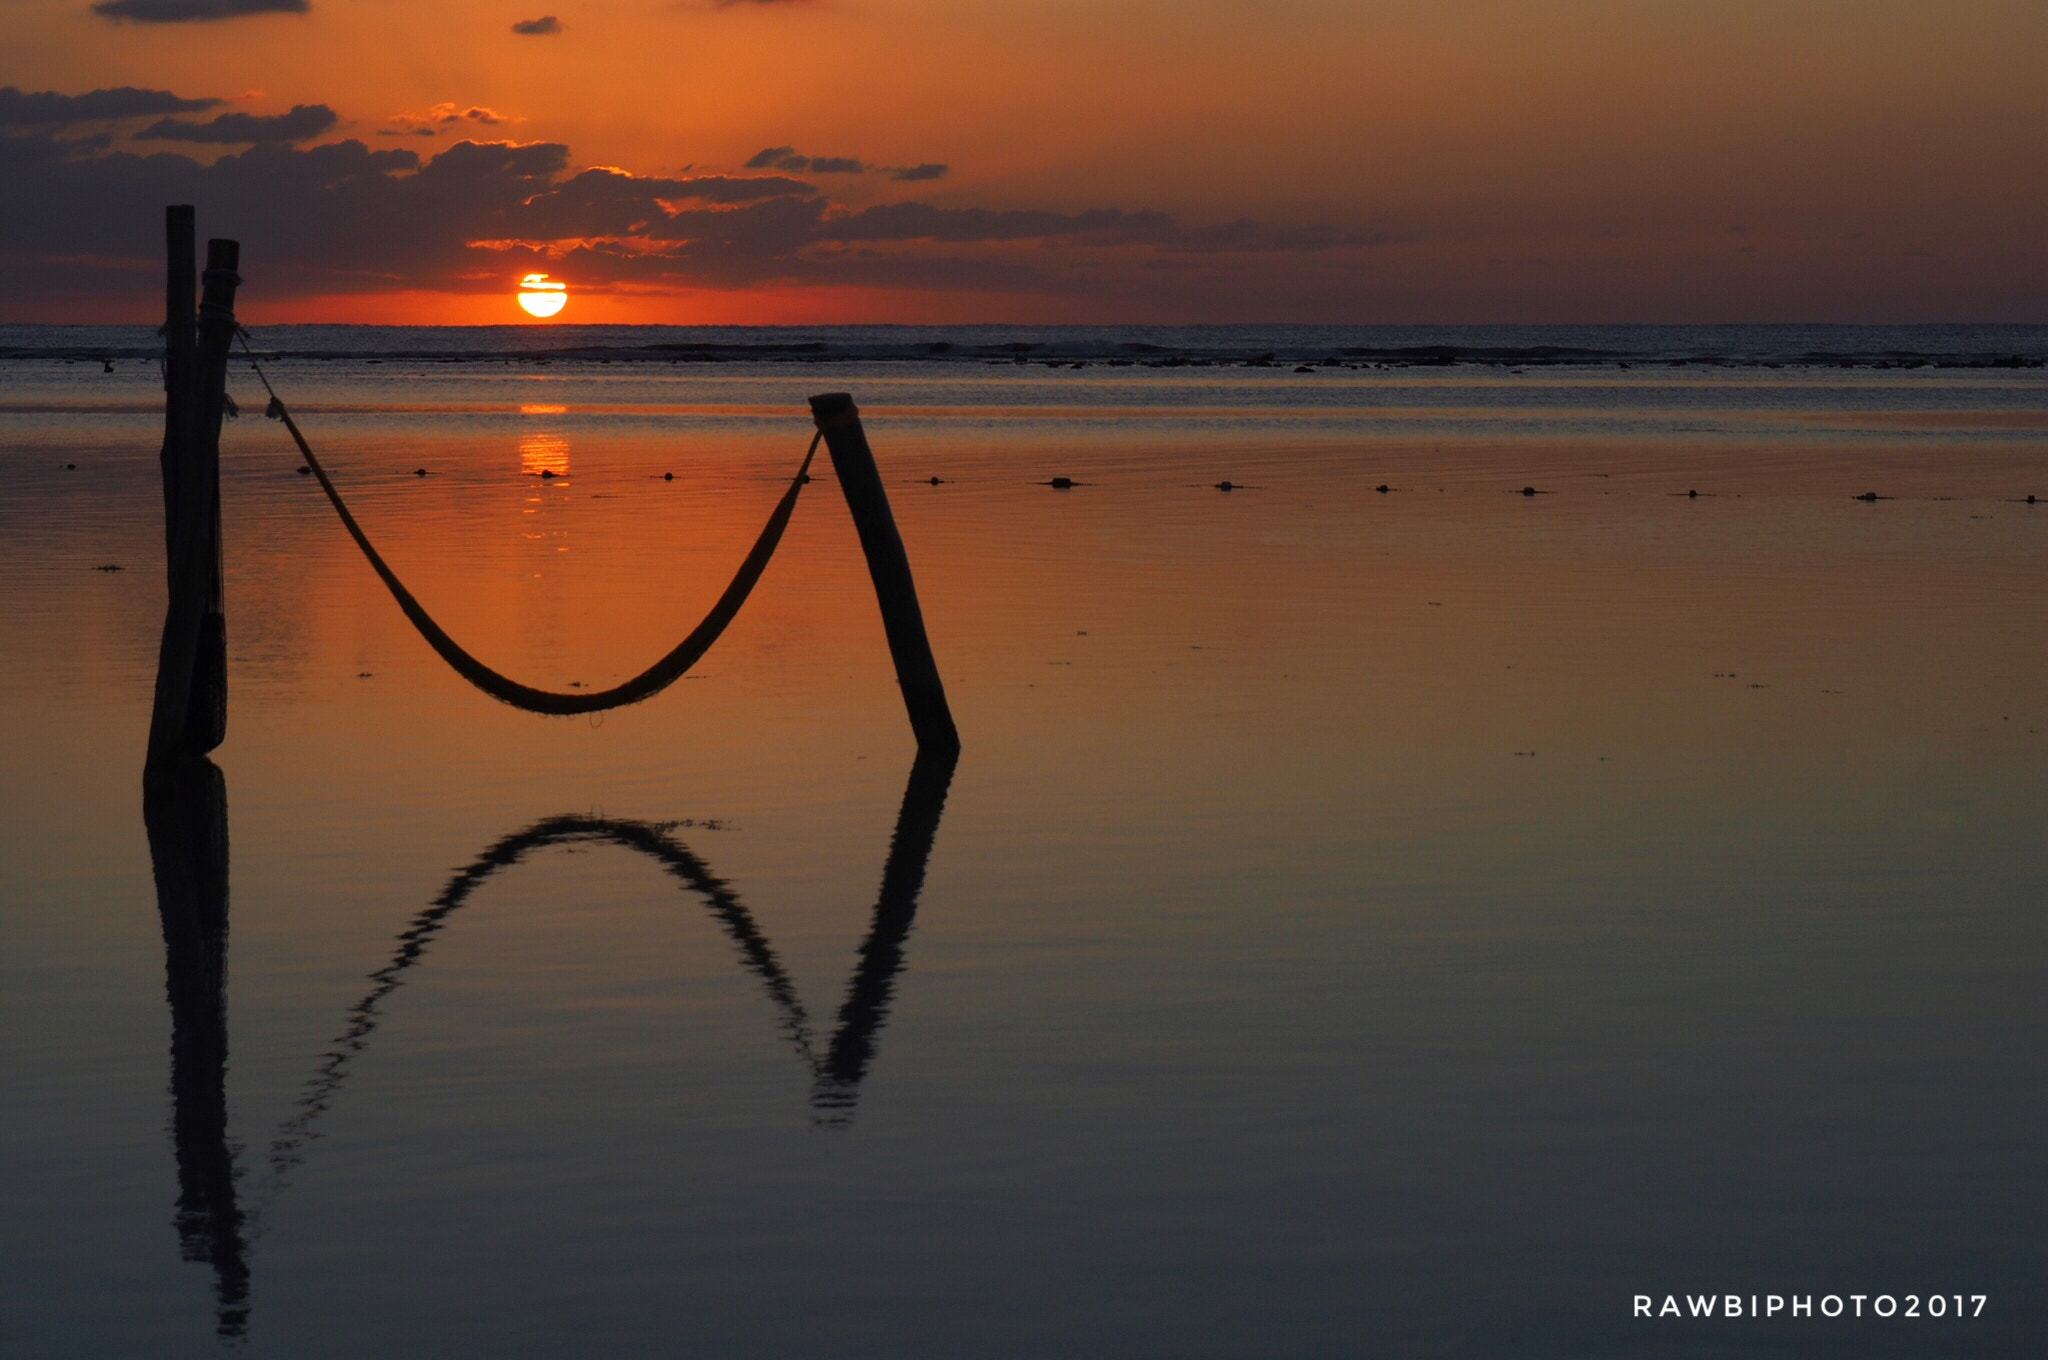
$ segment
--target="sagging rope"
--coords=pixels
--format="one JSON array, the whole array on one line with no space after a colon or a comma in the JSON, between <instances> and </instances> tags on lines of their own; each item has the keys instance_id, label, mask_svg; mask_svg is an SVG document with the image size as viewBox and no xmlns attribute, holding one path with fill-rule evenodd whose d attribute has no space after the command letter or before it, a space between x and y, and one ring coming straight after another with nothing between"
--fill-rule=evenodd
<instances>
[{"instance_id":1,"label":"sagging rope","mask_svg":"<svg viewBox=\"0 0 2048 1360\"><path fill-rule=\"evenodd\" d=\"M583 695L537 689L513 680L479 661L450 637L399 580L360 528L242 335L243 348L270 399L267 415L282 421L351 537L420 635L458 674L492 698L529 712L562 716L600 712L642 701L662 691L688 671L720 637L745 602L779 544L824 433L823 426L812 439L797 472L735 576L701 623L677 646L648 669L617 686Z\"/></svg>"}]
</instances>

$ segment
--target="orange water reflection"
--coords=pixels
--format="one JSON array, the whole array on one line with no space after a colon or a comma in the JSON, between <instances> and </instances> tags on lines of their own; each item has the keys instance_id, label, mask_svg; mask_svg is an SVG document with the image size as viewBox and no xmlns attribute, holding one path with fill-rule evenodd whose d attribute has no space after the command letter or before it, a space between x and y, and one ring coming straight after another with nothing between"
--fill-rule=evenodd
<instances>
[{"instance_id":1,"label":"orange water reflection","mask_svg":"<svg viewBox=\"0 0 2048 1360\"><path fill-rule=\"evenodd\" d=\"M1264 449L1240 439L1005 442L881 422L873 428L941 667L972 750L1100 738L1147 748L1197 788L1339 786L1377 768L1456 770L1534 749L1547 761L1701 743L1771 764L1913 718L1957 668L1985 677L2024 673L2040 658L2041 636L1998 626L2038 599L2039 526L1985 493L2016 480L2009 450L1943 458L1861 445L1838 462L1809 447L1599 449L1290 442ZM356 509L399 573L456 638L490 665L541 688L603 687L636 672L675 644L728 582L800 452L802 425L775 434L578 434L542 430L409 443L447 477L357 481ZM476 697L433 661L333 524L298 514L296 481L228 489L245 550L229 564L243 623L238 695L320 694L371 710L394 751L413 740L474 762L550 729ZM858 543L830 476L808 492L760 589L687 686L612 721L661 732L653 746L814 749L814 743L909 740ZM1277 762L1260 777L1219 768L1260 749ZM411 704L431 696L463 717L415 723ZM1871 507L1847 498L1869 484L1908 498ZM1071 493L1041 485L1052 471L1077 477ZM834 716L859 715L855 728L826 736ZM1221 744L1183 740L1220 722ZM1531 480L1551 495L1508 495Z\"/></svg>"},{"instance_id":2,"label":"orange water reflection","mask_svg":"<svg viewBox=\"0 0 2048 1360\"><path fill-rule=\"evenodd\" d=\"M520 437L519 445L521 473L530 476L566 477L570 470L570 445L567 439L553 433L537 432Z\"/></svg>"},{"instance_id":3,"label":"orange water reflection","mask_svg":"<svg viewBox=\"0 0 2048 1360\"><path fill-rule=\"evenodd\" d=\"M1158 1212L1158 1185L1209 1214L1219 1184L1260 1213L1334 1201L1330 1242L1385 1205L1384 1250L1444 1274L1510 1273L1574 1213L1601 1244L1658 1240L1669 1215L1612 1209L1703 1148L1731 1148L1682 1222L1696 1240L1749 1241L1754 1203L1861 1205L1885 1167L1949 1156L1964 1125L1986 1190L1928 1202L2019 1240L2036 1123L1997 1044L2037 1014L2039 816L2048 776L2039 676L2048 658L2048 519L2010 499L2048 469L2039 442L1446 441L1442 447L1240 429L1108 439L1049 424L1017 433L869 422L966 751L856 1146L885 1133L921 1158L862 1155L842 1185L779 1133L806 1118L727 946L678 933L674 892L641 856L584 856L565 843L491 883L489 915L434 944L432 986L409 987L270 1243L334 1242L261 1257L267 1328L347 1325L354 1278L311 1275L325 1259L387 1259L431 1285L406 1316L481 1318L507 1294L610 1287L583 1244L616 1240L625 1272L687 1283L703 1259L674 1253L677 1221L756 1225L800 1266L845 1249L818 1225L817 1184L897 1238L920 1241L934 1185L974 1185L994 1215L1028 1225L1049 1183L1137 1223ZM588 826L679 820L759 917L802 995L869 1002L844 981L862 947L910 737L855 534L823 468L757 593L689 681L599 724L528 717L473 692L423 646L263 422L239 421L224 436L233 712L222 759L236 785L234 987L236 1100L284 1112L345 1008L460 857L568 808ZM143 847L105 830L129 821L161 616L161 494L151 440L122 455L19 461L18 557L0 606L19 778L0 794L18 935L6 988L54 1058L16 1078L47 1131L124 1176L158 1155L155 1187L131 1203L31 1186L38 1214L136 1278L165 1266L166 1163L157 1149L164 995ZM579 422L575 488L523 476L525 431L508 419L402 433L332 421L320 449L397 572L460 641L502 671L556 689L640 669L703 615L781 490L808 432L797 418L759 438L697 425ZM179 1170L228 1307L240 1288L220 1013L178 1008ZM1145 1238L1147 1258L1258 1230L1225 1216ZM581 1274L516 1276L538 1222ZM765 1316L792 1272L780 1256L730 1289ZM141 1117L125 1145L97 1132L118 1082ZM1532 1150L1531 1123L1585 1130L1574 1155ZM173 990L211 1003L220 968L179 968ZM1865 1221L1844 1207L1797 1245ZM1178 1286L1210 1258L1162 1257ZM448 1233L501 1256L431 1250ZM1287 1164L1298 1179L1258 1183L1246 1169ZM1173 1176L1126 1191L1134 1165ZM1379 1167L1415 1197L1382 1197Z\"/></svg>"}]
</instances>

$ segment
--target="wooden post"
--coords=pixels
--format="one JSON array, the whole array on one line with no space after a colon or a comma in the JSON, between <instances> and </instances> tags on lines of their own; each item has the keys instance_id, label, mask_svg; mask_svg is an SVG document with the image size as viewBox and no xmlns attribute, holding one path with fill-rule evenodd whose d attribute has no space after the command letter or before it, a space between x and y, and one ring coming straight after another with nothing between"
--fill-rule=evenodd
<instances>
[{"instance_id":1,"label":"wooden post","mask_svg":"<svg viewBox=\"0 0 2048 1360\"><path fill-rule=\"evenodd\" d=\"M166 229L168 254L164 373L166 408L165 432L160 461L164 492L167 566L175 560L178 547L178 491L185 431L188 423L196 343L196 300L197 284L194 209L190 204L166 207Z\"/></svg>"},{"instance_id":2,"label":"wooden post","mask_svg":"<svg viewBox=\"0 0 2048 1360\"><path fill-rule=\"evenodd\" d=\"M186 726L187 749L199 755L216 749L226 739L227 683L224 604L224 545L220 506L219 435L227 404L226 367L239 328L234 309L239 280L239 242L210 239L199 317L198 364L199 403L195 413L202 478L205 484L206 591Z\"/></svg>"},{"instance_id":3,"label":"wooden post","mask_svg":"<svg viewBox=\"0 0 2048 1360\"><path fill-rule=\"evenodd\" d=\"M193 224L191 207L175 206L166 211L170 252L166 341L166 431L161 463L165 484L169 599L160 649L146 771L164 771L182 757L206 754L225 738L226 664L219 491L219 432L224 411L226 362L237 327L234 312L239 246L235 241L210 240L196 335L191 304Z\"/></svg>"},{"instance_id":4,"label":"wooden post","mask_svg":"<svg viewBox=\"0 0 2048 1360\"><path fill-rule=\"evenodd\" d=\"M872 453L850 393L828 393L809 398L816 425L822 431L836 473L851 512L877 594L887 639L913 731L921 748L958 750L960 743L927 636L907 556Z\"/></svg>"}]
</instances>

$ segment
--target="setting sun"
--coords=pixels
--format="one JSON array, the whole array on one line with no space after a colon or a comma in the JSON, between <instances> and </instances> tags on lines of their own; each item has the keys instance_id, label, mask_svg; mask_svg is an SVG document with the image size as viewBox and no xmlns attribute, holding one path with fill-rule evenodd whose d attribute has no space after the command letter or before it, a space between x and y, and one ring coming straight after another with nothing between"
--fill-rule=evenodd
<instances>
[{"instance_id":1,"label":"setting sun","mask_svg":"<svg viewBox=\"0 0 2048 1360\"><path fill-rule=\"evenodd\" d=\"M548 274L532 273L522 279L518 296L519 305L534 318L550 318L561 312L566 304L566 284L550 280Z\"/></svg>"}]
</instances>

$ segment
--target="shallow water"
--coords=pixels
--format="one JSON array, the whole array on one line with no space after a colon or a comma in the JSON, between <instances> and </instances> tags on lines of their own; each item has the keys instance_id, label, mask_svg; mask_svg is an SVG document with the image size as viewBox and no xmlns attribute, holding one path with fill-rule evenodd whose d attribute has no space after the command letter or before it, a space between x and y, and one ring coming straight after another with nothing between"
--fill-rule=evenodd
<instances>
[{"instance_id":1,"label":"shallow water","mask_svg":"<svg viewBox=\"0 0 2048 1360\"><path fill-rule=\"evenodd\" d=\"M965 748L956 770L912 781L912 745L850 521L828 473L816 480L755 597L697 672L651 702L590 720L532 719L469 690L409 631L238 370L223 456L233 717L220 752L230 850L224 1090L188 1065L210 1021L190 956L167 952L138 779L163 596L153 368L65 363L53 353L0 367L0 695L15 716L0 824L0 1152L8 1164L1 1348L28 1355L208 1355L225 1327L256 1355L1995 1355L2042 1333L2043 1072L2048 705L2048 478L2048 382L2038 370L1347 369L1321 372L838 364L438 366L282 357L272 373L392 566L472 651L534 685L615 684L673 644L718 593L802 454L806 394L850 389L867 412ZM1634 1294L1989 1294L1980 1318L1635 1320Z\"/></svg>"}]
</instances>

